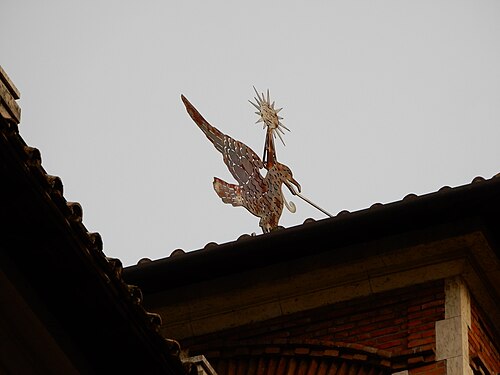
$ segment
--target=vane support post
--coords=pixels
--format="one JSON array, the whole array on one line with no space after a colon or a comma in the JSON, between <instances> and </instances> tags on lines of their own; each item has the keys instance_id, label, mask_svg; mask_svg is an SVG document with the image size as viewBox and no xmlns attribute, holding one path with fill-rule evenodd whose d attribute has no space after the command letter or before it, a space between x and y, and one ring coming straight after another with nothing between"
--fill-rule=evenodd
<instances>
[{"instance_id":1,"label":"vane support post","mask_svg":"<svg viewBox=\"0 0 500 375\"><path fill-rule=\"evenodd\" d=\"M296 192L298 193L294 194L306 202L322 212L326 215L330 217L333 217L333 215L328 212L320 207L316 204L307 198L302 195L303 194Z\"/></svg>"}]
</instances>

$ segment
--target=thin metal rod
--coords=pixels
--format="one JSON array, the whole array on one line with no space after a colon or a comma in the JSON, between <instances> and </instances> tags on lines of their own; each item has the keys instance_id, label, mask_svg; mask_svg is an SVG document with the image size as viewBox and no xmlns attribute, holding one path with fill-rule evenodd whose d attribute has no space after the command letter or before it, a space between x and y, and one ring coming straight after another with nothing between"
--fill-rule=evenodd
<instances>
[{"instance_id":1,"label":"thin metal rod","mask_svg":"<svg viewBox=\"0 0 500 375\"><path fill-rule=\"evenodd\" d=\"M297 192L296 194L297 196L305 201L328 216L331 217L333 217L333 215L332 215L325 210L320 207L305 197L301 194Z\"/></svg>"}]
</instances>

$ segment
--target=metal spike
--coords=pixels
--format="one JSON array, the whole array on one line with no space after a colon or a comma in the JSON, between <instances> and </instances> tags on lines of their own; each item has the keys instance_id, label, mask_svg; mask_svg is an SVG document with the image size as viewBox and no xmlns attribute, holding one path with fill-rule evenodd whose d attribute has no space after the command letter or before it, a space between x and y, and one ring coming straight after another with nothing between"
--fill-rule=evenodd
<instances>
[{"instance_id":1,"label":"metal spike","mask_svg":"<svg viewBox=\"0 0 500 375\"><path fill-rule=\"evenodd\" d=\"M279 125L285 129L290 132L290 129L289 129L280 122L279 121Z\"/></svg>"},{"instance_id":2,"label":"metal spike","mask_svg":"<svg viewBox=\"0 0 500 375\"><path fill-rule=\"evenodd\" d=\"M262 99L259 94L255 88L254 86L254 91L256 92L258 99L259 97L258 103L259 101L259 104L264 101L263 97L262 95Z\"/></svg>"},{"instance_id":3,"label":"metal spike","mask_svg":"<svg viewBox=\"0 0 500 375\"><path fill-rule=\"evenodd\" d=\"M276 114L280 112L283 108L280 108L276 110Z\"/></svg>"},{"instance_id":4,"label":"metal spike","mask_svg":"<svg viewBox=\"0 0 500 375\"><path fill-rule=\"evenodd\" d=\"M259 118L261 119L257 120L255 124L257 124L265 120L262 119L264 118Z\"/></svg>"},{"instance_id":5,"label":"metal spike","mask_svg":"<svg viewBox=\"0 0 500 375\"><path fill-rule=\"evenodd\" d=\"M267 89L267 102L269 105L270 102L269 89Z\"/></svg>"},{"instance_id":6,"label":"metal spike","mask_svg":"<svg viewBox=\"0 0 500 375\"><path fill-rule=\"evenodd\" d=\"M276 133L280 139L284 146L286 146L286 145L280 133L276 132Z\"/></svg>"},{"instance_id":7,"label":"metal spike","mask_svg":"<svg viewBox=\"0 0 500 375\"><path fill-rule=\"evenodd\" d=\"M260 107L256 104L252 102L249 100L248 99L249 103L250 103L257 109L260 111Z\"/></svg>"},{"instance_id":8,"label":"metal spike","mask_svg":"<svg viewBox=\"0 0 500 375\"><path fill-rule=\"evenodd\" d=\"M274 100L271 106L272 109L274 110L275 101Z\"/></svg>"},{"instance_id":9,"label":"metal spike","mask_svg":"<svg viewBox=\"0 0 500 375\"><path fill-rule=\"evenodd\" d=\"M254 85L253 88L257 96L259 96L259 95Z\"/></svg>"},{"instance_id":10,"label":"metal spike","mask_svg":"<svg viewBox=\"0 0 500 375\"><path fill-rule=\"evenodd\" d=\"M255 98L254 98L259 105L261 104L262 100L261 101L260 96L255 87L253 86L255 92L258 98L259 99Z\"/></svg>"}]
</instances>

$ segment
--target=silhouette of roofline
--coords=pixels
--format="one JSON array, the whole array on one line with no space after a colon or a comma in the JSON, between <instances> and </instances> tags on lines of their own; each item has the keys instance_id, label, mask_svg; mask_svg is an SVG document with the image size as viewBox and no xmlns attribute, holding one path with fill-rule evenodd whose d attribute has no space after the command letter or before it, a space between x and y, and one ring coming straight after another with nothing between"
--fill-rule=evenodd
<instances>
[{"instance_id":1,"label":"silhouette of roofline","mask_svg":"<svg viewBox=\"0 0 500 375\"><path fill-rule=\"evenodd\" d=\"M256 236L244 235L235 241L222 244L209 243L202 249L185 253L174 252L170 257L148 262L144 262L124 269L124 279L129 283L140 286L145 294L224 276L324 252L338 251L338 261L342 262L376 252L379 247L373 243L383 241L385 248L407 246L418 243L424 235L429 240L481 230L489 241L498 242L499 238L496 229L500 223L500 180L497 176L487 180L478 176L469 184L452 188L446 186L435 192L419 196L411 193L402 200L386 204L375 204L369 208L350 213L345 210L334 217L316 221L308 220L302 225L274 231L270 233ZM347 247L352 247L352 251L347 252L338 250Z\"/></svg>"}]
</instances>

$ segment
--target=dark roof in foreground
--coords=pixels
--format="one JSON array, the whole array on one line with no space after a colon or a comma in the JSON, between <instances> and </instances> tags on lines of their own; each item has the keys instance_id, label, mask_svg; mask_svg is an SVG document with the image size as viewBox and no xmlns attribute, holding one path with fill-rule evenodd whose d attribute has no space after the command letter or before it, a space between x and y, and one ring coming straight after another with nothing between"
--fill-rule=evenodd
<instances>
[{"instance_id":1,"label":"dark roof in foreground","mask_svg":"<svg viewBox=\"0 0 500 375\"><path fill-rule=\"evenodd\" d=\"M244 235L235 241L222 244L209 243L202 249L185 253L181 250L174 251L170 257L153 261L142 261L136 266L127 267L124 271L124 277L128 282L135 283L147 294L170 288L202 281L290 260L356 245L362 249L364 243L380 240L385 242L386 247L400 247L421 241L422 232L430 241L432 236L454 235L466 228L480 228L485 231L489 241L499 242L500 212L500 179L497 175L489 180L478 176L469 184L453 188L446 186L435 192L419 196L410 194L400 201L386 204L377 203L367 209L354 212L342 211L336 217L319 220L306 220L303 225L277 230L270 233L256 236ZM338 262L349 260L353 253L343 251L338 253ZM373 251L373 247L368 247L361 251Z\"/></svg>"},{"instance_id":2,"label":"dark roof in foreground","mask_svg":"<svg viewBox=\"0 0 500 375\"><path fill-rule=\"evenodd\" d=\"M158 331L162 321L159 315L147 312L142 306L142 294L139 288L125 283L122 277L122 266L120 260L107 258L103 252L102 240L98 233L89 233L82 222L83 209L78 203L66 201L63 194L63 185L60 178L47 174L41 164L41 156L38 150L27 145L19 134L16 122L0 102L0 224L2 231L0 238L0 275L5 276L28 304L72 362L83 373L113 373L182 374L186 373L179 357L179 345L173 340L164 339ZM15 359L10 360L4 355L0 364L15 372L23 363ZM31 333L27 333L28 340L36 340ZM9 94L5 89L0 99Z\"/></svg>"}]
</instances>

